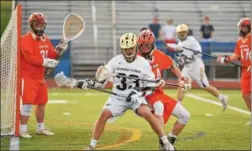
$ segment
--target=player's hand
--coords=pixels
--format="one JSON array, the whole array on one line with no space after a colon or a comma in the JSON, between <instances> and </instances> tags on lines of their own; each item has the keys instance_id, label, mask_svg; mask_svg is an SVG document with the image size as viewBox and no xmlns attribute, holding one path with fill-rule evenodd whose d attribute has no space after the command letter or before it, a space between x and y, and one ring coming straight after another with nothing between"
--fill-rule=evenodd
<instances>
[{"instance_id":1,"label":"player's hand","mask_svg":"<svg viewBox=\"0 0 252 151\"><path fill-rule=\"evenodd\" d=\"M87 79L83 80L79 80L77 83L77 87L81 89L87 89L89 85L90 86L92 86L96 83L92 80L90 79Z\"/></svg>"},{"instance_id":2,"label":"player's hand","mask_svg":"<svg viewBox=\"0 0 252 151\"><path fill-rule=\"evenodd\" d=\"M58 65L59 61L54 59L46 58L44 58L42 66L49 67L50 68L54 68Z\"/></svg>"},{"instance_id":3,"label":"player's hand","mask_svg":"<svg viewBox=\"0 0 252 151\"><path fill-rule=\"evenodd\" d=\"M189 81L190 80L186 77L182 76L181 75L178 79L179 84L181 82L188 83Z\"/></svg>"},{"instance_id":4,"label":"player's hand","mask_svg":"<svg viewBox=\"0 0 252 151\"><path fill-rule=\"evenodd\" d=\"M226 64L226 62L229 62L230 58L229 60L229 56L219 56L217 60L217 62L222 64Z\"/></svg>"},{"instance_id":5,"label":"player's hand","mask_svg":"<svg viewBox=\"0 0 252 151\"><path fill-rule=\"evenodd\" d=\"M158 79L157 82L157 87L161 87L161 88L165 86L165 81L162 79Z\"/></svg>"},{"instance_id":6,"label":"player's hand","mask_svg":"<svg viewBox=\"0 0 252 151\"><path fill-rule=\"evenodd\" d=\"M185 93L186 92L191 89L191 84L186 83L182 85L182 89Z\"/></svg>"},{"instance_id":7,"label":"player's hand","mask_svg":"<svg viewBox=\"0 0 252 151\"><path fill-rule=\"evenodd\" d=\"M136 103L141 96L142 96L142 93L134 89L129 93L129 94L126 99L127 102L131 102Z\"/></svg>"},{"instance_id":8,"label":"player's hand","mask_svg":"<svg viewBox=\"0 0 252 151\"><path fill-rule=\"evenodd\" d=\"M68 47L68 42L64 40L61 40L57 46L55 47L55 51L59 54L63 51L65 51Z\"/></svg>"}]
</instances>

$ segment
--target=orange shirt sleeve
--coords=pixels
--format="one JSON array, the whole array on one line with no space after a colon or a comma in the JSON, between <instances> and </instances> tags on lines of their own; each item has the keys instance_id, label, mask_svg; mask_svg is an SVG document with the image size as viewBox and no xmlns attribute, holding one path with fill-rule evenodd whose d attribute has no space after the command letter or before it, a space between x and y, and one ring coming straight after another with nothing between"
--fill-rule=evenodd
<instances>
[{"instance_id":1,"label":"orange shirt sleeve","mask_svg":"<svg viewBox=\"0 0 252 151\"><path fill-rule=\"evenodd\" d=\"M56 52L54 47L49 39L48 40L49 50L48 54L48 58L55 59L57 56L58 58L58 53Z\"/></svg>"},{"instance_id":2,"label":"orange shirt sleeve","mask_svg":"<svg viewBox=\"0 0 252 151\"><path fill-rule=\"evenodd\" d=\"M239 41L237 41L235 50L234 51L234 52L240 59L241 53L241 51L239 45Z\"/></svg>"},{"instance_id":3,"label":"orange shirt sleeve","mask_svg":"<svg viewBox=\"0 0 252 151\"><path fill-rule=\"evenodd\" d=\"M161 67L163 70L168 69L172 66L173 62L173 59L169 56L163 53L160 53L160 58L159 56L160 60Z\"/></svg>"},{"instance_id":4,"label":"orange shirt sleeve","mask_svg":"<svg viewBox=\"0 0 252 151\"><path fill-rule=\"evenodd\" d=\"M33 50L29 41L25 39L22 39L21 42L21 52L24 57L25 60L30 63L36 65L40 65L40 67L43 63L43 59L42 56L38 56L34 55Z\"/></svg>"}]
</instances>

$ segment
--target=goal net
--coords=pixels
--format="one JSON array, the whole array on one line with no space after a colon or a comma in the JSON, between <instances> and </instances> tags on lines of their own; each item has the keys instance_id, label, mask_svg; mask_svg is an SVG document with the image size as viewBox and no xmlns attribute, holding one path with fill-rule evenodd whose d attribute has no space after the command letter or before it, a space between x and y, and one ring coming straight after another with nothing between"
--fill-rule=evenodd
<instances>
[{"instance_id":1,"label":"goal net","mask_svg":"<svg viewBox=\"0 0 252 151\"><path fill-rule=\"evenodd\" d=\"M1 136L8 135L13 135L18 136L19 130L19 125L20 103L20 74L19 70L20 60L20 54L19 47L20 49L21 27L22 23L21 20L22 6L19 4L13 12L9 22L1 38Z\"/></svg>"}]
</instances>

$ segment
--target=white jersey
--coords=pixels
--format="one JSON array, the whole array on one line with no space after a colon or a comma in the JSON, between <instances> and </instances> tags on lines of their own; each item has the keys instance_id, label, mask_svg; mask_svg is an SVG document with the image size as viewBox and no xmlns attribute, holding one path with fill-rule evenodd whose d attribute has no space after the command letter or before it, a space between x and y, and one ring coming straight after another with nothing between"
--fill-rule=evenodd
<instances>
[{"instance_id":1,"label":"white jersey","mask_svg":"<svg viewBox=\"0 0 252 151\"><path fill-rule=\"evenodd\" d=\"M186 58L185 63L185 64L188 63L195 62L196 60L201 58L203 56L200 54L195 55L193 51L187 50L182 48L183 47L185 47L191 49L195 51L202 52L201 46L197 40L192 36L187 36L187 37L184 41L180 41L178 42L178 46L184 51L179 53L180 56L184 56Z\"/></svg>"},{"instance_id":2,"label":"white jersey","mask_svg":"<svg viewBox=\"0 0 252 151\"><path fill-rule=\"evenodd\" d=\"M123 55L121 54L112 58L105 67L108 71L114 75L120 75L144 79L155 80L155 77L151 69L149 62L142 57L138 55L134 61L130 63L125 60ZM149 82L145 82L141 80L129 79L129 78L113 76L112 83L113 81L113 92L125 96L127 96L133 88L138 87L155 87L156 85L155 83Z\"/></svg>"}]
</instances>

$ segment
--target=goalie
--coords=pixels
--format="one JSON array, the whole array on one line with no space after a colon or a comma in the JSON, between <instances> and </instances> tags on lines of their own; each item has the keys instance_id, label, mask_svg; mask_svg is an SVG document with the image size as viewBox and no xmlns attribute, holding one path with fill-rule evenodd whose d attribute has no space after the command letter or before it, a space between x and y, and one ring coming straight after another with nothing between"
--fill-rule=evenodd
<instances>
[{"instance_id":1,"label":"goalie","mask_svg":"<svg viewBox=\"0 0 252 151\"><path fill-rule=\"evenodd\" d=\"M32 136L28 134L27 125L32 108L33 104L37 106L36 111L37 126L36 131L37 134L48 135L54 135L54 133L47 129L44 125L45 107L48 100L48 92L46 82L45 84L44 74L46 67L51 68L55 68L59 62L55 59L61 51L67 49L67 43L61 42L55 49L52 44L50 40L44 33L46 26L46 21L45 16L41 13L32 13L29 18L30 31L26 34L22 36L21 41L21 95L23 102L21 110L21 115L20 119L21 123L19 136L23 138L31 138Z\"/></svg>"}]
</instances>

